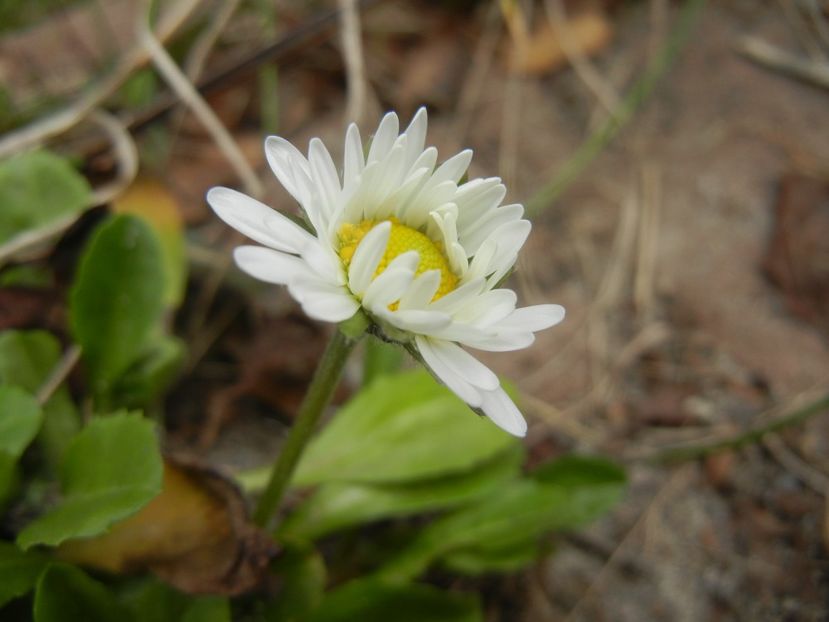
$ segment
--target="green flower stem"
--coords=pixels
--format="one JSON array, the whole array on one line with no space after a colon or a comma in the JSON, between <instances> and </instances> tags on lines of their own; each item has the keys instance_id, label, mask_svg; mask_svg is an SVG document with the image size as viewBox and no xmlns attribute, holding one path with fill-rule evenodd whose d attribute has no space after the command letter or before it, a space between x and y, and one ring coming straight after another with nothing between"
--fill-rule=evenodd
<instances>
[{"instance_id":1,"label":"green flower stem","mask_svg":"<svg viewBox=\"0 0 829 622\"><path fill-rule=\"evenodd\" d=\"M310 385L293 426L272 469L268 483L254 513L254 520L259 526L266 527L277 510L301 455L316 427L317 422L331 398L349 354L359 340L359 336L351 337L338 330L329 343Z\"/></svg>"}]
</instances>

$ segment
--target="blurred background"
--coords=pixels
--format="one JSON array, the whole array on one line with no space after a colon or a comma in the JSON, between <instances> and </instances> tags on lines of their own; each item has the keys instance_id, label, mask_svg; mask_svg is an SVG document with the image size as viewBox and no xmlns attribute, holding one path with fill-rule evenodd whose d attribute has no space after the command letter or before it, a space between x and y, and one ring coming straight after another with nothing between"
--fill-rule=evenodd
<instances>
[{"instance_id":1,"label":"blurred background","mask_svg":"<svg viewBox=\"0 0 829 622\"><path fill-rule=\"evenodd\" d=\"M824 397L829 389L829 5L823 0L585 0L419 1L169 0L151 5L152 27L146 25L147 6L135 0L2 0L0 15L0 158L43 144L71 158L95 184L99 203L124 212L137 202L186 231L189 277L174 327L190 349L185 371L164 404L170 446L201 454L218 466L253 467L267 462L301 399L330 329L305 318L284 290L254 285L231 266L228 252L242 240L214 217L203 197L211 185L235 186L288 213L297 208L266 167L262 147L265 134L280 134L304 149L310 137L321 136L337 159L346 122L354 119L369 133L386 110L396 110L404 124L422 104L430 110L429 140L443 160L466 146L476 151L469 177L500 175L508 187L507 202L523 202L535 226L512 280L523 305L554 301L567 307L567 320L524 351L484 357L485 362L517 385L530 427L527 444L535 462L569 451L606 455L626 465L632 483L625 500L613 513L580 535L557 539L554 553L520 575L480 582L490 620L825 620L829 606L826 499L829 481L829 421ZM0 329L43 327L64 331L65 287L83 236L104 213L100 207L61 229L61 242L41 258L55 269L57 283L45 289L17 285L0 289Z\"/></svg>"}]
</instances>

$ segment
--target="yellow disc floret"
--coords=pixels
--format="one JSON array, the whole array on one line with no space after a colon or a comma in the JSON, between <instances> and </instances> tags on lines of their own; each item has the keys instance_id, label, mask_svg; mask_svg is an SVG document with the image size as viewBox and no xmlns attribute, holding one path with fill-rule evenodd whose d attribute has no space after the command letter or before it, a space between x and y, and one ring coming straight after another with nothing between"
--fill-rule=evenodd
<instances>
[{"instance_id":1,"label":"yellow disc floret","mask_svg":"<svg viewBox=\"0 0 829 622\"><path fill-rule=\"evenodd\" d=\"M396 257L406 252L413 250L419 252L420 260L416 271L418 275L430 270L438 270L441 276L440 285L432 300L437 300L456 288L459 278L451 271L448 260L440 246L427 236L419 231L402 224L395 218L391 218L391 231L385 254L380 261L373 277L380 275ZM338 229L338 236L340 245L338 253L347 269L361 240L379 221L366 220L356 224L345 223Z\"/></svg>"}]
</instances>

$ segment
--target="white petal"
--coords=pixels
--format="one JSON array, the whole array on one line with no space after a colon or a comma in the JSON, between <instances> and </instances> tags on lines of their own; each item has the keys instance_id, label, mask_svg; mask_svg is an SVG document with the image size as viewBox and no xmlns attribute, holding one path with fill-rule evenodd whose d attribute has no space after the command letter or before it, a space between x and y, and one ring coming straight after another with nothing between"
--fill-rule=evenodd
<instances>
[{"instance_id":1,"label":"white petal","mask_svg":"<svg viewBox=\"0 0 829 622\"><path fill-rule=\"evenodd\" d=\"M349 269L348 280L351 291L358 295L362 295L368 287L381 259L385 253L391 230L391 222L385 221L372 228L361 240L353 256Z\"/></svg>"},{"instance_id":2,"label":"white petal","mask_svg":"<svg viewBox=\"0 0 829 622\"><path fill-rule=\"evenodd\" d=\"M536 332L553 326L561 322L565 316L565 310L562 306L554 304L541 304L515 309L510 315L499 322L495 328L499 331L508 330L519 330Z\"/></svg>"},{"instance_id":3,"label":"white petal","mask_svg":"<svg viewBox=\"0 0 829 622\"><path fill-rule=\"evenodd\" d=\"M480 391L473 386L451 368L444 363L443 359L436 354L434 345L440 341L421 336L416 336L415 340L419 352L428 366L440 380L444 384L464 401L472 407L480 407L483 403L483 397Z\"/></svg>"},{"instance_id":4,"label":"white petal","mask_svg":"<svg viewBox=\"0 0 829 622\"><path fill-rule=\"evenodd\" d=\"M526 220L518 220L505 223L499 227L492 233L490 237L495 240L498 246L498 256L507 256L516 255L523 245L528 237L532 227L530 222Z\"/></svg>"},{"instance_id":5,"label":"white petal","mask_svg":"<svg viewBox=\"0 0 829 622\"><path fill-rule=\"evenodd\" d=\"M236 263L240 269L255 278L267 282L285 285L300 274L308 274L308 267L302 260L294 256L260 246L241 246L234 249L233 255Z\"/></svg>"},{"instance_id":6,"label":"white petal","mask_svg":"<svg viewBox=\"0 0 829 622\"><path fill-rule=\"evenodd\" d=\"M505 224L521 219L524 209L520 204L514 204L491 210L485 214L477 221L468 226L465 230L459 231L459 237L469 257L473 256L484 242L489 237L498 229Z\"/></svg>"},{"instance_id":7,"label":"white petal","mask_svg":"<svg viewBox=\"0 0 829 622\"><path fill-rule=\"evenodd\" d=\"M302 306L305 313L314 319L330 322L340 322L351 318L360 306L357 302L343 287L338 287L324 282L301 277L297 277L289 283L289 290L294 297Z\"/></svg>"},{"instance_id":8,"label":"white petal","mask_svg":"<svg viewBox=\"0 0 829 622\"><path fill-rule=\"evenodd\" d=\"M450 325L451 321L451 317L447 314L438 312L421 310L405 310L389 311L388 308L380 308L374 313L383 319L399 329L419 334L429 334L442 329Z\"/></svg>"},{"instance_id":9,"label":"white petal","mask_svg":"<svg viewBox=\"0 0 829 622\"><path fill-rule=\"evenodd\" d=\"M485 214L499 206L506 194L506 189L499 178L490 178L486 179L476 179L460 186L453 200L459 207L459 229L465 230Z\"/></svg>"},{"instance_id":10,"label":"white petal","mask_svg":"<svg viewBox=\"0 0 829 622\"><path fill-rule=\"evenodd\" d=\"M346 281L344 271L340 259L329 246L314 240L314 242L307 245L303 250L301 255L306 264L318 275L325 280L337 285L344 285Z\"/></svg>"},{"instance_id":11,"label":"white petal","mask_svg":"<svg viewBox=\"0 0 829 622\"><path fill-rule=\"evenodd\" d=\"M521 350L530 346L535 340L535 335L531 332L506 332L478 338L474 337L467 338L463 340L464 345L483 351L501 352Z\"/></svg>"},{"instance_id":12,"label":"white petal","mask_svg":"<svg viewBox=\"0 0 829 622\"><path fill-rule=\"evenodd\" d=\"M299 253L304 246L315 239L310 233L277 211L254 199L232 189L221 187L214 187L207 194L207 201L222 220L248 237L260 243L275 249L292 253Z\"/></svg>"},{"instance_id":13,"label":"white petal","mask_svg":"<svg viewBox=\"0 0 829 622\"><path fill-rule=\"evenodd\" d=\"M451 369L453 373L462 378L467 382L477 388L484 391L493 391L501 385L498 378L492 371L470 354L454 343L447 341L432 339L429 343L433 357L439 358L442 364Z\"/></svg>"},{"instance_id":14,"label":"white petal","mask_svg":"<svg viewBox=\"0 0 829 622\"><path fill-rule=\"evenodd\" d=\"M344 168L343 183L344 187L349 188L357 183L358 177L362 172L365 166L364 156L361 138L359 130L355 123L349 125L346 135L344 150Z\"/></svg>"},{"instance_id":15,"label":"white petal","mask_svg":"<svg viewBox=\"0 0 829 622\"><path fill-rule=\"evenodd\" d=\"M309 161L313 179L321 195L323 209L329 218L333 215L337 205L341 189L338 174L332 158L327 149L319 138L312 138L309 145Z\"/></svg>"},{"instance_id":16,"label":"white petal","mask_svg":"<svg viewBox=\"0 0 829 622\"><path fill-rule=\"evenodd\" d=\"M468 149L457 154L442 164L435 172L433 176L436 183L449 180L457 184L468 168L471 162L473 154L472 150Z\"/></svg>"},{"instance_id":17,"label":"white petal","mask_svg":"<svg viewBox=\"0 0 829 622\"><path fill-rule=\"evenodd\" d=\"M420 168L426 168L431 173L434 169L437 160L438 152L435 147L429 147L420 153L415 161L409 170L416 170Z\"/></svg>"},{"instance_id":18,"label":"white petal","mask_svg":"<svg viewBox=\"0 0 829 622\"><path fill-rule=\"evenodd\" d=\"M406 269L394 269L390 267L385 270L373 280L366 290L363 296L363 306L372 311L380 312L399 299L410 285L414 276L414 271Z\"/></svg>"},{"instance_id":19,"label":"white petal","mask_svg":"<svg viewBox=\"0 0 829 622\"><path fill-rule=\"evenodd\" d=\"M475 279L464 283L453 291L430 304L431 310L438 310L451 313L464 305L470 298L475 296L480 293L485 283L484 279Z\"/></svg>"},{"instance_id":20,"label":"white petal","mask_svg":"<svg viewBox=\"0 0 829 622\"><path fill-rule=\"evenodd\" d=\"M310 167L304 156L289 141L277 136L269 136L265 142L265 151L267 160L274 173L286 190L299 202L304 205L309 198L307 193L308 187L306 180L310 178Z\"/></svg>"},{"instance_id":21,"label":"white petal","mask_svg":"<svg viewBox=\"0 0 829 622\"><path fill-rule=\"evenodd\" d=\"M386 157L398 135L399 125L399 121L397 115L393 112L389 112L383 117L377 131L373 137L367 160L367 162L377 161Z\"/></svg>"},{"instance_id":22,"label":"white petal","mask_svg":"<svg viewBox=\"0 0 829 622\"><path fill-rule=\"evenodd\" d=\"M408 203L399 210L402 219L404 219L407 225L416 229L426 225L430 213L439 207L451 201L456 192L456 184L451 181L445 181L435 185L427 184L418 194L414 195Z\"/></svg>"},{"instance_id":23,"label":"white petal","mask_svg":"<svg viewBox=\"0 0 829 622\"><path fill-rule=\"evenodd\" d=\"M407 144L405 158L405 162L410 171L415 161L421 154L424 148L427 128L427 112L425 107L421 107L417 111L405 132L408 139Z\"/></svg>"},{"instance_id":24,"label":"white petal","mask_svg":"<svg viewBox=\"0 0 829 622\"><path fill-rule=\"evenodd\" d=\"M483 398L483 403L481 408L486 415L497 425L514 436L522 437L526 435L527 429L527 425L521 413L516 406L503 389L500 388L494 391L484 393Z\"/></svg>"},{"instance_id":25,"label":"white petal","mask_svg":"<svg viewBox=\"0 0 829 622\"><path fill-rule=\"evenodd\" d=\"M515 292L509 289L497 289L484 292L470 301L471 302L455 314L455 319L474 325L481 328L486 328L510 315L515 309L517 298ZM497 330L500 330L500 323Z\"/></svg>"},{"instance_id":26,"label":"white petal","mask_svg":"<svg viewBox=\"0 0 829 622\"><path fill-rule=\"evenodd\" d=\"M400 299L399 309L404 310L425 308L431 301L440 286L441 274L439 270L428 270L415 278L411 285Z\"/></svg>"}]
</instances>

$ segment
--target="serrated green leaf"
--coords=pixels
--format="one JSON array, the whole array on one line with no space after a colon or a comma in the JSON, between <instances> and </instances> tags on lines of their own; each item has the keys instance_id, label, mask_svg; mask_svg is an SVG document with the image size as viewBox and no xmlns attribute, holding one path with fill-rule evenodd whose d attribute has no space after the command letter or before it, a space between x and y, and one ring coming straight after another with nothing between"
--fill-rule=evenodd
<instances>
[{"instance_id":1,"label":"serrated green leaf","mask_svg":"<svg viewBox=\"0 0 829 622\"><path fill-rule=\"evenodd\" d=\"M10 542L0 541L0 608L13 599L24 595L34 588L38 578L48 562L45 557L36 553L23 551Z\"/></svg>"},{"instance_id":2,"label":"serrated green leaf","mask_svg":"<svg viewBox=\"0 0 829 622\"><path fill-rule=\"evenodd\" d=\"M406 580L418 575L438 558L466 550L506 551L510 547L521 547L549 532L576 528L600 516L610 509L621 497L625 483L624 474L617 468L600 468L592 458L589 463L577 460L569 461L568 466L575 471L586 465L581 474L568 472L559 468L551 469L555 475L549 482L529 479L507 483L502 489L482 500L434 522L428 527L396 558L381 571L381 577L397 580Z\"/></svg>"},{"instance_id":3,"label":"serrated green leaf","mask_svg":"<svg viewBox=\"0 0 829 622\"><path fill-rule=\"evenodd\" d=\"M291 546L285 549L271 566L271 571L280 578L282 587L278 595L265 605L263 617L267 622L298 622L306 619L307 615L322 602L327 576L327 572L323 558L316 549Z\"/></svg>"},{"instance_id":4,"label":"serrated green leaf","mask_svg":"<svg viewBox=\"0 0 829 622\"><path fill-rule=\"evenodd\" d=\"M471 594L461 594L446 592L427 585L398 585L365 579L351 582L327 594L321 605L309 618L309 622L412 622L482 622L484 618L477 597Z\"/></svg>"},{"instance_id":5,"label":"serrated green leaf","mask_svg":"<svg viewBox=\"0 0 829 622\"><path fill-rule=\"evenodd\" d=\"M128 613L104 585L92 579L76 567L62 564L52 564L41 575L36 588L33 611L34 615L34 622L123 622L128 619Z\"/></svg>"},{"instance_id":6,"label":"serrated green leaf","mask_svg":"<svg viewBox=\"0 0 829 622\"><path fill-rule=\"evenodd\" d=\"M38 432L42 423L43 415L42 409L34 397L19 387L10 385L2 385L0 389L0 452L4 452L15 458L19 458Z\"/></svg>"},{"instance_id":7,"label":"serrated green leaf","mask_svg":"<svg viewBox=\"0 0 829 622\"><path fill-rule=\"evenodd\" d=\"M280 536L290 539L312 540L342 529L376 520L456 507L483 497L518 476L524 456L523 448L516 446L464 473L406 484L373 485L332 483L323 485L307 500L294 510L280 527Z\"/></svg>"},{"instance_id":8,"label":"serrated green leaf","mask_svg":"<svg viewBox=\"0 0 829 622\"><path fill-rule=\"evenodd\" d=\"M25 549L37 544L55 546L70 538L90 537L102 533L112 524L135 513L161 491L163 467L153 424L138 415L120 414L94 420L75 437L68 449L60 474L64 497L57 507L28 525L18 536L18 544Z\"/></svg>"},{"instance_id":9,"label":"serrated green leaf","mask_svg":"<svg viewBox=\"0 0 829 622\"><path fill-rule=\"evenodd\" d=\"M44 331L37 330L27 331L12 330L0 333L0 383L16 385L33 394L37 391L49 376L60 359L60 344L54 336ZM66 388L61 386L43 406L43 421L38 440L51 467L56 470L61 461L66 448L74 435L80 428L79 416Z\"/></svg>"},{"instance_id":10,"label":"serrated green leaf","mask_svg":"<svg viewBox=\"0 0 829 622\"><path fill-rule=\"evenodd\" d=\"M22 154L0 162L0 245L22 233L58 222L82 211L89 205L90 188L87 182L65 159L46 151L35 151Z\"/></svg>"},{"instance_id":11,"label":"serrated green leaf","mask_svg":"<svg viewBox=\"0 0 829 622\"><path fill-rule=\"evenodd\" d=\"M70 322L74 337L81 347L91 384L97 398L105 402L114 382L142 353L153 330L157 327L163 309L164 273L159 242L150 227L136 216L120 215L112 218L97 229L83 254L70 296Z\"/></svg>"},{"instance_id":12,"label":"serrated green leaf","mask_svg":"<svg viewBox=\"0 0 829 622\"><path fill-rule=\"evenodd\" d=\"M310 445L299 464L293 483L298 487L330 482L379 483L404 482L437 477L465 471L516 444L516 440L495 427L490 421L474 416L463 402L448 390L435 382L427 372L419 370L379 378L353 398Z\"/></svg>"}]
</instances>

